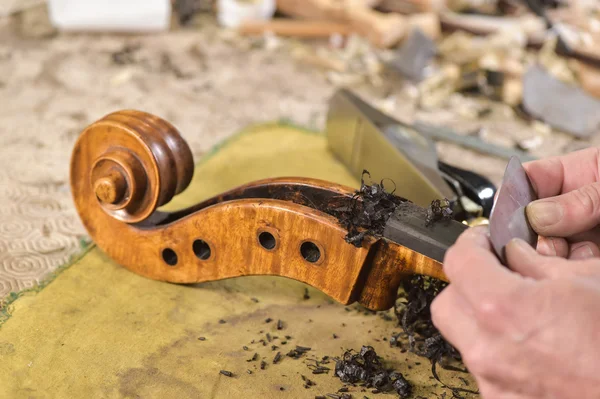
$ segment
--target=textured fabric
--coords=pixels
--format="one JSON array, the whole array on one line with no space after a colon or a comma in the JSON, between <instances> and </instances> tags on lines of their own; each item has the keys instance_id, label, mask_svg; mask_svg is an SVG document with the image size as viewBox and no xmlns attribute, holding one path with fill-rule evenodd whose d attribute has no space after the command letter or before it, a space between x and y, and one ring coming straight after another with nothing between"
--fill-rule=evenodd
<instances>
[{"instance_id":1,"label":"textured fabric","mask_svg":"<svg viewBox=\"0 0 600 399\"><path fill-rule=\"evenodd\" d=\"M0 310L5 302L22 290L34 287L81 250L87 239L85 232L74 212L70 196L60 191L60 186L54 184L50 181L39 181L32 176L6 172L12 170L7 162L7 168L0 171Z\"/></svg>"},{"instance_id":2,"label":"textured fabric","mask_svg":"<svg viewBox=\"0 0 600 399\"><path fill-rule=\"evenodd\" d=\"M8 306L8 313L0 325L0 398L308 398L335 392L343 385L333 374L334 362L327 364L332 369L327 374L313 375L308 366L315 363L309 359L342 355L342 348L360 349L361 345L373 345L390 366L399 369L416 387L415 396L435 397L434 393L450 392L431 378L431 367L426 360L392 347L385 340L398 330L396 323L375 315L343 307L316 290L309 287L309 300L304 297L306 285L280 277L247 277L187 286L165 283L143 278L116 264L94 246L88 253L63 271L43 289L23 295ZM320 178L356 187L358 183L327 151L324 136L287 126L268 125L254 128L224 144L200 163L190 187L166 208L179 208L248 181L271 176L302 176ZM458 377L470 379L468 375L440 371L441 380L450 385L463 386ZM285 355L297 345L311 347L310 351L298 360ZM354 398L373 397L370 392L352 388ZM314 386L305 389L302 375L315 382ZM278 351L284 356L279 363L272 364ZM233 378L220 374L220 370L232 371ZM277 329L277 320L282 320L282 330ZM259 359L249 362L255 352ZM266 366L261 371L260 364L264 359ZM377 395L382 398L398 395Z\"/></svg>"}]
</instances>

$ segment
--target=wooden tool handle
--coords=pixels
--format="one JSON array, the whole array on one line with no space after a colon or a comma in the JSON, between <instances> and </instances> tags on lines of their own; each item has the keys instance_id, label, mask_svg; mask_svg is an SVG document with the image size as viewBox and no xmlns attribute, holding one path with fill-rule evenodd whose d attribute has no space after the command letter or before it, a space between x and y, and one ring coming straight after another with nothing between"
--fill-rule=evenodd
<instances>
[{"instance_id":1,"label":"wooden tool handle","mask_svg":"<svg viewBox=\"0 0 600 399\"><path fill-rule=\"evenodd\" d=\"M352 33L351 27L346 24L337 22L325 21L296 20L287 18L285 19L277 19L269 21L251 21L245 22L240 26L238 30L241 34L250 35L260 35L269 32L282 36L290 36L304 38L316 38L329 37L335 34L346 35Z\"/></svg>"},{"instance_id":2,"label":"wooden tool handle","mask_svg":"<svg viewBox=\"0 0 600 399\"><path fill-rule=\"evenodd\" d=\"M395 45L405 37L412 27L418 26L429 36L436 39L440 34L440 24L435 14L418 15L407 17L395 13L388 14L372 10L365 1L349 0L277 0L278 10L285 14L296 17L323 20L330 20L348 24L356 32L362 35L378 47L389 47Z\"/></svg>"},{"instance_id":3,"label":"wooden tool handle","mask_svg":"<svg viewBox=\"0 0 600 399\"><path fill-rule=\"evenodd\" d=\"M136 273L149 278L177 283L196 283L249 275L278 275L302 281L319 289L339 302L346 304L358 301L373 309L384 309L393 306L401 276L416 272L444 279L439 262L385 240L367 236L359 248L345 242L347 232L327 210L353 200L353 189L323 181L299 178L286 178L262 180L235 189L178 212L166 213L155 210L187 187L193 175L193 160L188 146L171 124L155 116L143 112L127 110L110 114L84 129L75 145L71 160L71 188L77 211L94 242L116 262Z\"/></svg>"}]
</instances>

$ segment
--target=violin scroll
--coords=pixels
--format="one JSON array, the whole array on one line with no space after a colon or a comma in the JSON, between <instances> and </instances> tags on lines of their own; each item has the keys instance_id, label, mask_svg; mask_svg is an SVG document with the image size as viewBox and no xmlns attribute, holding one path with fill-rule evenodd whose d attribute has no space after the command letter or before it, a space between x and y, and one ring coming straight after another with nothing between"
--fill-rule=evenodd
<instances>
[{"instance_id":1,"label":"violin scroll","mask_svg":"<svg viewBox=\"0 0 600 399\"><path fill-rule=\"evenodd\" d=\"M193 175L194 165L191 151L175 127L160 118L144 112L132 110L124 110L107 115L84 130L76 143L71 161L71 179L74 197L82 196L84 188L91 189L98 203L106 213L118 220L128 223L138 223L149 217L157 208L169 202L173 196L182 192L189 184Z\"/></svg>"}]
</instances>

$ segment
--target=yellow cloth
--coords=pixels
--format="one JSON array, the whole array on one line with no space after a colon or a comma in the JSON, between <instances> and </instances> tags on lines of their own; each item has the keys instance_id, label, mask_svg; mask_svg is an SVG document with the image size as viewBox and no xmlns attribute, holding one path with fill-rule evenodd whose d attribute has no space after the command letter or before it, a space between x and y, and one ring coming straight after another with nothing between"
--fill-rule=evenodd
<instances>
[{"instance_id":1,"label":"yellow cloth","mask_svg":"<svg viewBox=\"0 0 600 399\"><path fill-rule=\"evenodd\" d=\"M366 315L355 310L348 311L311 287L309 300L303 298L306 286L298 282L278 277L247 277L190 286L176 285L143 278L115 264L95 246L43 289L23 295L9 306L10 315L0 326L0 398L309 398L337 391L343 385L333 374L334 362L330 374L313 375L307 366L313 362L308 359L342 355L342 348L360 349L363 344L372 345L390 366L404 373L416 388L415 394L430 398L445 391L432 377L427 360L391 347L383 339L398 331L397 324L375 315ZM358 183L327 150L325 138L321 135L285 125L262 125L250 129L230 140L200 162L190 187L166 208L180 208L248 181L273 176L302 176L319 178L357 187ZM312 347L303 359L293 359L284 355L296 345ZM468 375L439 371L445 383L462 386L458 377L466 377L474 384ZM353 387L353 398L374 397L371 393ZM278 337L264 347L260 341L267 333ZM303 375L314 381L316 386L304 388ZM232 378L219 374L220 369L234 372ZM284 356L278 364L272 363L278 351ZM276 330L277 320L283 320L283 330ZM264 371L260 369L261 359L268 363ZM257 352L260 360L247 362ZM377 395L383 398L398 395Z\"/></svg>"}]
</instances>

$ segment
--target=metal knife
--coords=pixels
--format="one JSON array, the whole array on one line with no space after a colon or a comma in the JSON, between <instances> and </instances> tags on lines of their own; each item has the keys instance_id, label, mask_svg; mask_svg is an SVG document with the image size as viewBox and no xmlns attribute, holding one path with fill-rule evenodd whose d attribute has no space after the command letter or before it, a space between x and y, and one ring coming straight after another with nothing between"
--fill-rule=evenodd
<instances>
[{"instance_id":1,"label":"metal knife","mask_svg":"<svg viewBox=\"0 0 600 399\"><path fill-rule=\"evenodd\" d=\"M349 90L341 89L332 96L327 116L326 133L329 147L334 155L339 159L359 178L364 170L368 170L375 181L386 179L394 181L397 195L404 197L421 206L426 207L435 199L449 198L457 218L475 224L485 221L490 215L496 190L495 185L484 176L444 163L438 159L434 139L446 138L452 142L462 136L419 123L413 126L405 124L378 110ZM462 138L457 143L463 145L467 144L470 148L501 157L517 156L521 159L531 159L528 155L521 152L493 145L474 138Z\"/></svg>"},{"instance_id":2,"label":"metal knife","mask_svg":"<svg viewBox=\"0 0 600 399\"><path fill-rule=\"evenodd\" d=\"M441 262L446 251L469 225L489 224L490 236L495 252L501 261L505 262L503 253L505 245L514 237L522 238L532 246L536 246L537 236L526 219L525 208L529 202L535 200L535 193L518 156L514 155L510 158L499 190L483 176L445 164L438 160L434 144L430 136L405 125L374 108L351 92L345 89L337 92L332 99L328 115L326 132L330 149L348 168L358 175L367 170L377 179L388 178L395 182L396 194L408 199L418 206L409 211L397 212L389 219L384 232L386 238ZM428 207L434 199L449 198L457 210L455 220L439 223L426 227L423 207ZM497 149L496 153L511 154L509 149Z\"/></svg>"}]
</instances>

